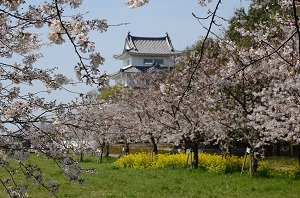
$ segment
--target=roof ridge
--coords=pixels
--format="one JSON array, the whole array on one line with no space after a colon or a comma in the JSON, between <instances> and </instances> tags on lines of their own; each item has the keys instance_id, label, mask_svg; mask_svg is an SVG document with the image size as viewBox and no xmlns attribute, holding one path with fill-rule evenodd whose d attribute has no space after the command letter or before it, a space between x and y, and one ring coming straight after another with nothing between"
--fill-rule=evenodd
<instances>
[{"instance_id":1,"label":"roof ridge","mask_svg":"<svg viewBox=\"0 0 300 198\"><path fill-rule=\"evenodd\" d=\"M132 38L137 39L151 39L149 40L156 39L166 39L167 36L168 38L168 33L166 36L162 37L152 37L138 36L134 36L129 33L131 33L129 30L127 38L128 37L129 39L129 36L132 40Z\"/></svg>"}]
</instances>

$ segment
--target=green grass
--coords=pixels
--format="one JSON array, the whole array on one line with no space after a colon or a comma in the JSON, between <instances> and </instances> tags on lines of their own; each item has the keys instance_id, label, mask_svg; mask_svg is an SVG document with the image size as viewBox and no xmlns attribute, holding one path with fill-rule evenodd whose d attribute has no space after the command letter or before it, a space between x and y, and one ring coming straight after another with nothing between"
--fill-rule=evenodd
<instances>
[{"instance_id":1,"label":"green grass","mask_svg":"<svg viewBox=\"0 0 300 198\"><path fill-rule=\"evenodd\" d=\"M130 168L124 169L120 169L113 166L114 158L104 158L104 163L100 164L96 164L96 157L85 158L86 160L82 162L82 166L87 169L92 168L96 168L98 174L87 175L84 173L83 177L87 178L87 183L83 185L75 184L71 184L61 175L61 171L57 167L53 161L46 160L42 157L37 157L32 155L30 161L42 167L45 171L45 180L49 181L54 178L60 184L61 188L57 196L68 198L92 198L100 197L111 198L136 197L149 198L153 197L157 198L162 197L166 198L187 197L221 198L244 197L250 198L253 197L281 197L300 197L300 180L296 180L281 178L271 178L255 177L251 178L247 175L231 174L215 174L192 169L134 169ZM30 184L29 197L44 198L53 197L41 187L36 185ZM4 188L0 185L0 198L5 197ZM0 171L1 179L4 173L1 167Z\"/></svg>"}]
</instances>

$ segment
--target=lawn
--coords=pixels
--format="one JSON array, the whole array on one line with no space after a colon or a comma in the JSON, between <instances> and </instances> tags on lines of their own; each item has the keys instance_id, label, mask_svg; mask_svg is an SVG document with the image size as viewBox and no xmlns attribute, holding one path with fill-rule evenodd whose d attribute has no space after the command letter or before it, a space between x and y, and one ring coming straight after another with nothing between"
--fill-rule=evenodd
<instances>
[{"instance_id":1,"label":"lawn","mask_svg":"<svg viewBox=\"0 0 300 198\"><path fill-rule=\"evenodd\" d=\"M101 197L153 197L157 198L162 197L166 198L169 197L207 197L220 197L224 198L229 197L273 197L300 197L300 180L296 180L285 178L271 178L255 177L251 178L247 175L233 174L215 174L187 168L188 169L135 169L129 168L125 169L117 168L113 165L115 158L105 158L102 164L96 164L96 158L92 157L86 158L85 162L82 162L82 166L87 169L94 168L99 172L96 174L87 175L85 172L83 176L87 179L87 183L82 185L76 184L71 184L61 175L61 171L58 169L53 161L45 160L43 157L31 156L30 162L43 167L46 181L55 180L59 183L61 188L57 196L60 197L92 198ZM55 197L47 192L40 186L30 184L29 197L43 198L50 197ZM0 190L0 197L5 197L4 189L1 185ZM4 175L3 169L0 169L1 179Z\"/></svg>"}]
</instances>

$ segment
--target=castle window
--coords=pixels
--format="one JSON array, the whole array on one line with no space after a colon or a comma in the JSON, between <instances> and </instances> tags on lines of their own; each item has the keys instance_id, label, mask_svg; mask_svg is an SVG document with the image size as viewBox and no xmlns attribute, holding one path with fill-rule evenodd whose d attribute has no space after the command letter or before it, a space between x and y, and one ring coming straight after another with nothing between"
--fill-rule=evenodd
<instances>
[{"instance_id":1,"label":"castle window","mask_svg":"<svg viewBox=\"0 0 300 198\"><path fill-rule=\"evenodd\" d=\"M144 64L147 65L153 65L155 63L161 65L163 64L163 59L144 59Z\"/></svg>"},{"instance_id":2,"label":"castle window","mask_svg":"<svg viewBox=\"0 0 300 198\"><path fill-rule=\"evenodd\" d=\"M153 59L144 59L144 64L147 65L152 65L153 63Z\"/></svg>"},{"instance_id":3,"label":"castle window","mask_svg":"<svg viewBox=\"0 0 300 198\"><path fill-rule=\"evenodd\" d=\"M163 65L163 59L154 59L154 63L156 63L160 65Z\"/></svg>"}]
</instances>

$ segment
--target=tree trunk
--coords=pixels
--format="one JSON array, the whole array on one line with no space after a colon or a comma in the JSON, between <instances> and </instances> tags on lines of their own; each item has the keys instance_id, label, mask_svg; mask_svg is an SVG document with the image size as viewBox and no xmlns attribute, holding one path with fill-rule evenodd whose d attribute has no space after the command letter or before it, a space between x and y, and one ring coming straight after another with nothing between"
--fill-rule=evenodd
<instances>
[{"instance_id":1,"label":"tree trunk","mask_svg":"<svg viewBox=\"0 0 300 198\"><path fill-rule=\"evenodd\" d=\"M100 152L99 153L97 162L100 163L102 163L103 159L103 155L105 146L106 146L104 142L103 144L100 145Z\"/></svg>"},{"instance_id":2,"label":"tree trunk","mask_svg":"<svg viewBox=\"0 0 300 198\"><path fill-rule=\"evenodd\" d=\"M299 164L298 165L300 166L300 143L298 143L298 162Z\"/></svg>"},{"instance_id":3,"label":"tree trunk","mask_svg":"<svg viewBox=\"0 0 300 198\"><path fill-rule=\"evenodd\" d=\"M257 164L258 166L257 162L258 164L257 160L257 156L255 156L253 149L252 149L250 153L250 177L252 177L257 171Z\"/></svg>"},{"instance_id":4,"label":"tree trunk","mask_svg":"<svg viewBox=\"0 0 300 198\"><path fill-rule=\"evenodd\" d=\"M83 162L83 158L84 154L83 151L80 151L80 157L79 161L82 162Z\"/></svg>"},{"instance_id":5,"label":"tree trunk","mask_svg":"<svg viewBox=\"0 0 300 198\"><path fill-rule=\"evenodd\" d=\"M125 155L129 154L129 144L126 140L125 143L124 148L123 155Z\"/></svg>"},{"instance_id":6,"label":"tree trunk","mask_svg":"<svg viewBox=\"0 0 300 198\"><path fill-rule=\"evenodd\" d=\"M187 139L183 136L183 142L184 146L183 144L184 149L184 153L186 153L188 148L188 143Z\"/></svg>"},{"instance_id":7,"label":"tree trunk","mask_svg":"<svg viewBox=\"0 0 300 198\"><path fill-rule=\"evenodd\" d=\"M105 155L107 158L109 155L109 150L110 146L109 142L106 142L105 147L106 149L105 152L106 150Z\"/></svg>"},{"instance_id":8,"label":"tree trunk","mask_svg":"<svg viewBox=\"0 0 300 198\"><path fill-rule=\"evenodd\" d=\"M103 159L103 154L102 150L101 150L98 157L98 163L102 163Z\"/></svg>"},{"instance_id":9,"label":"tree trunk","mask_svg":"<svg viewBox=\"0 0 300 198\"><path fill-rule=\"evenodd\" d=\"M280 153L280 144L277 140L277 142L272 144L273 149L272 150L272 155L274 156L278 156Z\"/></svg>"},{"instance_id":10,"label":"tree trunk","mask_svg":"<svg viewBox=\"0 0 300 198\"><path fill-rule=\"evenodd\" d=\"M228 155L226 154L231 154L231 147L230 140L225 140L224 149L225 147L225 154Z\"/></svg>"},{"instance_id":11,"label":"tree trunk","mask_svg":"<svg viewBox=\"0 0 300 198\"><path fill-rule=\"evenodd\" d=\"M158 150L157 145L153 136L151 136L150 141L151 139L152 147L153 151L156 156L158 154Z\"/></svg>"},{"instance_id":12,"label":"tree trunk","mask_svg":"<svg viewBox=\"0 0 300 198\"><path fill-rule=\"evenodd\" d=\"M199 160L198 157L198 146L199 146L197 142L195 140L192 144L192 147L194 154L193 168L197 169L198 167Z\"/></svg>"},{"instance_id":13,"label":"tree trunk","mask_svg":"<svg viewBox=\"0 0 300 198\"><path fill-rule=\"evenodd\" d=\"M232 149L231 151L231 146L229 144L226 148L226 154L227 154L231 155Z\"/></svg>"}]
</instances>

